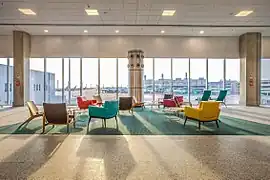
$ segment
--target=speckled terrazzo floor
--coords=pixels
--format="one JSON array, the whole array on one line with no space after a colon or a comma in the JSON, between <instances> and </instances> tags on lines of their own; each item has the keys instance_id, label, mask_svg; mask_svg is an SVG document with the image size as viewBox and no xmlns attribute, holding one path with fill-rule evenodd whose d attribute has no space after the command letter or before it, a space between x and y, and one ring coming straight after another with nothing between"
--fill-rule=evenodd
<instances>
[{"instance_id":1,"label":"speckled terrazzo floor","mask_svg":"<svg viewBox=\"0 0 270 180\"><path fill-rule=\"evenodd\" d=\"M190 179L237 180L270 179L270 140L269 136L202 136L187 136L183 135L179 136L131 136L129 135L119 136L63 135L17 135L1 134L0 139L0 180L5 179L11 180L16 179L45 179L52 180L56 179L71 180L84 180L114 179L119 180L130 179L163 180ZM3 125L18 122L18 120L27 115L24 108L18 108L8 111L0 112L0 124Z\"/></svg>"}]
</instances>

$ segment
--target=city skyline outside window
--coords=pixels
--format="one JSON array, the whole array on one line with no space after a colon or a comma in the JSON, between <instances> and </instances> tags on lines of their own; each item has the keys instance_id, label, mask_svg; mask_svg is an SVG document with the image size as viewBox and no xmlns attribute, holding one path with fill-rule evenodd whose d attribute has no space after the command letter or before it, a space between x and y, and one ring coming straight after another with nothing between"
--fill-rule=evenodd
<instances>
[{"instance_id":1,"label":"city skyline outside window","mask_svg":"<svg viewBox=\"0 0 270 180\"><path fill-rule=\"evenodd\" d=\"M188 88L189 64L189 59L187 58L173 58L173 91L174 95L182 96L184 97L184 101L187 102L189 101L188 96Z\"/></svg>"},{"instance_id":2,"label":"city skyline outside window","mask_svg":"<svg viewBox=\"0 0 270 180\"><path fill-rule=\"evenodd\" d=\"M202 97L203 93L206 88L206 59L190 59L190 102L193 104L198 104L198 99L200 99Z\"/></svg>"},{"instance_id":3,"label":"city skyline outside window","mask_svg":"<svg viewBox=\"0 0 270 180\"><path fill-rule=\"evenodd\" d=\"M270 105L270 70L269 72L270 66L270 59L261 59L261 87L260 91L261 95L261 104L264 105Z\"/></svg>"},{"instance_id":4,"label":"city skyline outside window","mask_svg":"<svg viewBox=\"0 0 270 180\"><path fill-rule=\"evenodd\" d=\"M8 63L7 58L0 58L0 91L1 89L0 98L0 110L1 108L1 107L8 104L7 99L8 84L7 79L7 65Z\"/></svg>"},{"instance_id":5,"label":"city skyline outside window","mask_svg":"<svg viewBox=\"0 0 270 180\"><path fill-rule=\"evenodd\" d=\"M171 86L171 59L169 58L154 58L155 70L154 69L155 75L155 100L157 100L164 97L164 94L170 94L172 93Z\"/></svg>"},{"instance_id":6,"label":"city skyline outside window","mask_svg":"<svg viewBox=\"0 0 270 180\"><path fill-rule=\"evenodd\" d=\"M153 58L144 58L144 74L143 78L144 94L144 100L145 102L149 102L153 101Z\"/></svg>"},{"instance_id":7,"label":"city skyline outside window","mask_svg":"<svg viewBox=\"0 0 270 180\"><path fill-rule=\"evenodd\" d=\"M226 85L225 83L226 87L224 87L228 90L226 98L226 104L239 104L240 98L240 59L226 59Z\"/></svg>"},{"instance_id":8,"label":"city skyline outside window","mask_svg":"<svg viewBox=\"0 0 270 180\"><path fill-rule=\"evenodd\" d=\"M100 58L100 84L101 96L103 100L111 100L116 99L116 58Z\"/></svg>"},{"instance_id":9,"label":"city skyline outside window","mask_svg":"<svg viewBox=\"0 0 270 180\"><path fill-rule=\"evenodd\" d=\"M29 86L30 93L29 91L30 99L32 100L37 104L41 105L44 101L44 58L30 58L30 74L29 72L30 78Z\"/></svg>"},{"instance_id":10,"label":"city skyline outside window","mask_svg":"<svg viewBox=\"0 0 270 180\"><path fill-rule=\"evenodd\" d=\"M127 68L128 63L128 59L126 58L118 58L118 95L119 97L128 96L128 67Z\"/></svg>"},{"instance_id":11,"label":"city skyline outside window","mask_svg":"<svg viewBox=\"0 0 270 180\"><path fill-rule=\"evenodd\" d=\"M69 58L64 58L64 97L65 97L64 99L66 103L70 104L69 97L69 95L71 95L70 91L69 78Z\"/></svg>"},{"instance_id":12,"label":"city skyline outside window","mask_svg":"<svg viewBox=\"0 0 270 180\"><path fill-rule=\"evenodd\" d=\"M46 102L53 103L61 103L62 101L62 81L63 83L62 74L62 58L46 58L46 93Z\"/></svg>"},{"instance_id":13,"label":"city skyline outside window","mask_svg":"<svg viewBox=\"0 0 270 180\"><path fill-rule=\"evenodd\" d=\"M77 97L80 96L80 64L80 58L70 58L70 89L71 97L70 102L72 105L76 105L77 103Z\"/></svg>"},{"instance_id":14,"label":"city skyline outside window","mask_svg":"<svg viewBox=\"0 0 270 180\"><path fill-rule=\"evenodd\" d=\"M82 89L83 87L82 95L88 99L92 99L94 95L98 93L98 58L82 58Z\"/></svg>"},{"instance_id":15,"label":"city skyline outside window","mask_svg":"<svg viewBox=\"0 0 270 180\"><path fill-rule=\"evenodd\" d=\"M224 59L208 59L208 89L211 90L211 98L214 99L218 97L220 90L223 90L224 88Z\"/></svg>"}]
</instances>

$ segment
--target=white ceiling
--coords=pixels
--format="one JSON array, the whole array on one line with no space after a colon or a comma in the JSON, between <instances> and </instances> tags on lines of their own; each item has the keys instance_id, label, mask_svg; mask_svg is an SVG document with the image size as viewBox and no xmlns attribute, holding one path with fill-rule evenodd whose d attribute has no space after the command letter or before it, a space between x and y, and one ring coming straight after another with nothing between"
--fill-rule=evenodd
<instances>
[{"instance_id":1,"label":"white ceiling","mask_svg":"<svg viewBox=\"0 0 270 180\"><path fill-rule=\"evenodd\" d=\"M262 32L264 36L270 36L270 0L6 0L0 1L4 3L0 7L0 34L11 34L13 30L24 30L35 35L44 35L44 29L48 29L50 35L74 35L85 34L82 30L87 29L89 35L114 35L117 28L121 31L118 35L159 35L161 30L165 30L165 35L175 35L196 36L201 35L197 32L203 29L205 32L204 36L236 36L249 31L257 31ZM98 9L100 16L87 16L84 10L88 4L94 9ZM37 16L28 16L21 14L17 9L20 8L29 8L36 12ZM161 17L163 9L175 9L177 13L172 17ZM250 16L244 17L236 17L233 15L242 10L253 10L254 12ZM221 26L211 28L205 26ZM241 26L254 26L252 27L243 27ZM42 26L37 24L43 24Z\"/></svg>"}]
</instances>

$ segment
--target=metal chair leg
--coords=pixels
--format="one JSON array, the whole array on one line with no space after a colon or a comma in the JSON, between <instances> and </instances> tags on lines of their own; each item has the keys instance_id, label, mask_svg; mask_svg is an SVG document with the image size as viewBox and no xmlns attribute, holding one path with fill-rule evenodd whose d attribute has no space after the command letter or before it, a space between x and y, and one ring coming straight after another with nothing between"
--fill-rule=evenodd
<instances>
[{"instance_id":1,"label":"metal chair leg","mask_svg":"<svg viewBox=\"0 0 270 180\"><path fill-rule=\"evenodd\" d=\"M87 132L89 132L89 127L91 119L91 117L89 117L88 125L87 128Z\"/></svg>"},{"instance_id":2,"label":"metal chair leg","mask_svg":"<svg viewBox=\"0 0 270 180\"><path fill-rule=\"evenodd\" d=\"M219 128L218 119L216 122L217 128Z\"/></svg>"},{"instance_id":3,"label":"metal chair leg","mask_svg":"<svg viewBox=\"0 0 270 180\"><path fill-rule=\"evenodd\" d=\"M118 120L116 115L115 117L116 125L118 131Z\"/></svg>"},{"instance_id":4,"label":"metal chair leg","mask_svg":"<svg viewBox=\"0 0 270 180\"><path fill-rule=\"evenodd\" d=\"M197 121L199 122L199 129L201 129L201 121Z\"/></svg>"},{"instance_id":5,"label":"metal chair leg","mask_svg":"<svg viewBox=\"0 0 270 180\"><path fill-rule=\"evenodd\" d=\"M187 120L187 116L185 117L184 126L185 126Z\"/></svg>"},{"instance_id":6,"label":"metal chair leg","mask_svg":"<svg viewBox=\"0 0 270 180\"><path fill-rule=\"evenodd\" d=\"M106 119L104 119L105 129L106 127Z\"/></svg>"}]
</instances>

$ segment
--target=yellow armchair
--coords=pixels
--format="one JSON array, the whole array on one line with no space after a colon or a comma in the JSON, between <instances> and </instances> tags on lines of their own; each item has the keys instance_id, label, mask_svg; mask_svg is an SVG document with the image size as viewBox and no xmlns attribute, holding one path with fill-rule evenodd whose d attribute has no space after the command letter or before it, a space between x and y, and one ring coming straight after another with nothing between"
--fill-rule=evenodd
<instances>
[{"instance_id":1,"label":"yellow armchair","mask_svg":"<svg viewBox=\"0 0 270 180\"><path fill-rule=\"evenodd\" d=\"M219 128L218 121L218 120L220 112L220 102L210 101L201 101L198 108L187 107L186 106L184 110L185 114L185 119L184 126L185 126L187 119L197 120L199 124L199 128L200 130L201 122L208 122L215 121L218 129Z\"/></svg>"}]
</instances>

